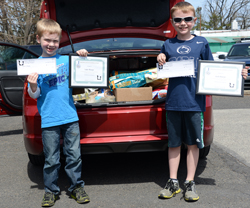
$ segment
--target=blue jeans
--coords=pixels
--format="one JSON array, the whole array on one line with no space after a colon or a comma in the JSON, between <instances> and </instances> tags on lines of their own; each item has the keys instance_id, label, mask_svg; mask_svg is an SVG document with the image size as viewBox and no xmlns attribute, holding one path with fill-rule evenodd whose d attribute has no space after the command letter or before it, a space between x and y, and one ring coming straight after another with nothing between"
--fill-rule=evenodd
<instances>
[{"instance_id":1,"label":"blue jeans","mask_svg":"<svg viewBox=\"0 0 250 208\"><path fill-rule=\"evenodd\" d=\"M66 157L65 171L70 181L70 186L68 190L71 192L77 185L84 186L84 182L81 178L82 162L81 158L80 145L80 133L79 126L78 122L74 122L66 124L47 128L43 128L42 131L43 149L45 157L45 162L43 170L44 183L45 187L45 192L51 192L58 195L60 191L60 189L57 183L58 179L59 171L61 165L60 162L60 133L63 137L63 152Z\"/></svg>"}]
</instances>

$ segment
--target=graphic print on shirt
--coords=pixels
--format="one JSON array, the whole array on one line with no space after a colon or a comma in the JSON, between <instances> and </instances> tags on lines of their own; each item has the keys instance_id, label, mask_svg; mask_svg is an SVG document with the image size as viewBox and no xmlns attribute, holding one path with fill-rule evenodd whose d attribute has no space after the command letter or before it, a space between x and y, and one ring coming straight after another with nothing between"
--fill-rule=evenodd
<instances>
[{"instance_id":1,"label":"graphic print on shirt","mask_svg":"<svg viewBox=\"0 0 250 208\"><path fill-rule=\"evenodd\" d=\"M189 46L185 45L181 46L177 48L177 53L182 54L187 54L191 52L191 48Z\"/></svg>"},{"instance_id":2,"label":"graphic print on shirt","mask_svg":"<svg viewBox=\"0 0 250 208\"><path fill-rule=\"evenodd\" d=\"M57 66L57 74L46 75L46 77L44 79L44 83L48 84L50 88L51 87L61 85L63 85L65 82L67 78L66 67L63 63Z\"/></svg>"}]
</instances>

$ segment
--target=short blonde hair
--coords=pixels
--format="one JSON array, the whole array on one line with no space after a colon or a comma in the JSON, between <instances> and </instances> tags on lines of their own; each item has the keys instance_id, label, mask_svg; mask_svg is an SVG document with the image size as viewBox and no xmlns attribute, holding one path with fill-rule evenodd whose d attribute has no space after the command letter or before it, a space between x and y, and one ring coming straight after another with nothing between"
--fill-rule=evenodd
<instances>
[{"instance_id":1,"label":"short blonde hair","mask_svg":"<svg viewBox=\"0 0 250 208\"><path fill-rule=\"evenodd\" d=\"M49 32L47 33L52 34L57 33L61 39L61 36L62 30L59 24L55 21L51 19L41 19L37 22L36 26L37 30L36 29L36 34L40 37L42 36L44 32Z\"/></svg>"},{"instance_id":2,"label":"short blonde hair","mask_svg":"<svg viewBox=\"0 0 250 208\"><path fill-rule=\"evenodd\" d=\"M195 16L195 10L192 4L191 4L187 2L180 2L178 3L171 8L171 17L173 17L173 13L177 10L181 10L183 13L187 13L188 11L192 11L194 14L194 18Z\"/></svg>"}]
</instances>

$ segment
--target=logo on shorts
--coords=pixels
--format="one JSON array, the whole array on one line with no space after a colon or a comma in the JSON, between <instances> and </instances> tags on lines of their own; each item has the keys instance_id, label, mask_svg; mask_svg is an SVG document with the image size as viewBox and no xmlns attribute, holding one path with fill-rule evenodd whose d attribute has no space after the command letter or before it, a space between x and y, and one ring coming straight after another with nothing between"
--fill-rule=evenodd
<instances>
[{"instance_id":1,"label":"logo on shorts","mask_svg":"<svg viewBox=\"0 0 250 208\"><path fill-rule=\"evenodd\" d=\"M200 142L199 137L198 139L197 137L196 142Z\"/></svg>"}]
</instances>

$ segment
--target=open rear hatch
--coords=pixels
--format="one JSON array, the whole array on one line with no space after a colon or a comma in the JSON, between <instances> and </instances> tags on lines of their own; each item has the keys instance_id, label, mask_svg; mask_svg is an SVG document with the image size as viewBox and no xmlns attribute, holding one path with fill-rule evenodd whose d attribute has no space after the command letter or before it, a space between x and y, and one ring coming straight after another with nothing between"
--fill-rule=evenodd
<instances>
[{"instance_id":1,"label":"open rear hatch","mask_svg":"<svg viewBox=\"0 0 250 208\"><path fill-rule=\"evenodd\" d=\"M165 0L143 0L145 1L137 0L128 0L124 1L110 0L95 0L91 1L79 0L43 0L40 18L50 18L55 20L59 23L63 30L63 33L61 41L61 47L70 44L69 34L70 35L73 43L79 42L85 40L91 40L101 38L124 37L144 37L164 40L174 36L175 32L169 20L170 16L170 9L177 1Z\"/></svg>"}]
</instances>

